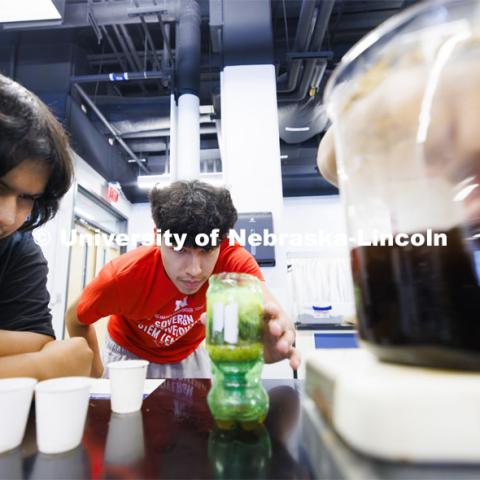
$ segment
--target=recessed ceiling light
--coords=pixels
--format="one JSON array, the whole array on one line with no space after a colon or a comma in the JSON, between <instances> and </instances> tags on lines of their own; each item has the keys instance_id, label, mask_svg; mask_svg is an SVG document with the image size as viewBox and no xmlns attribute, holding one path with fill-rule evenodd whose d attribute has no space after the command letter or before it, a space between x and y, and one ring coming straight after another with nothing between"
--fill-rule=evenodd
<instances>
[{"instance_id":1,"label":"recessed ceiling light","mask_svg":"<svg viewBox=\"0 0 480 480\"><path fill-rule=\"evenodd\" d=\"M53 0L0 0L0 23L21 22L48 20L58 20L62 18L58 10L52 1Z\"/></svg>"},{"instance_id":2,"label":"recessed ceiling light","mask_svg":"<svg viewBox=\"0 0 480 480\"><path fill-rule=\"evenodd\" d=\"M309 131L310 129L310 127L306 126L308 127L285 127L286 132L287 131L298 132L305 131Z\"/></svg>"}]
</instances>

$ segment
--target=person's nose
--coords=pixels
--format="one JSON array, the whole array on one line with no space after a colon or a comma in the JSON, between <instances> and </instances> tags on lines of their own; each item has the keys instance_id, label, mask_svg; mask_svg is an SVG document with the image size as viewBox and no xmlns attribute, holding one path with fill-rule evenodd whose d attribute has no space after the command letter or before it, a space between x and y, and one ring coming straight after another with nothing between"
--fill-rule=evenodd
<instances>
[{"instance_id":1,"label":"person's nose","mask_svg":"<svg viewBox=\"0 0 480 480\"><path fill-rule=\"evenodd\" d=\"M202 270L201 265L201 260L199 256L195 253L194 252L191 256L186 272L188 275L195 278L201 275Z\"/></svg>"},{"instance_id":2,"label":"person's nose","mask_svg":"<svg viewBox=\"0 0 480 480\"><path fill-rule=\"evenodd\" d=\"M13 195L9 195L7 196L0 196L0 227L11 227L15 223L17 206L16 203L16 197Z\"/></svg>"}]
</instances>

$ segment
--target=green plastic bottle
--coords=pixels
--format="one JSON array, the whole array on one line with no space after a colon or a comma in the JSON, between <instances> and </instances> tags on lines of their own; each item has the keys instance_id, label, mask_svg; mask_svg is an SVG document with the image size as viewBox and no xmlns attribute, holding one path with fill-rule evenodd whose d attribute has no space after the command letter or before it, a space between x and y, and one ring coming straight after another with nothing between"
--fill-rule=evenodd
<instances>
[{"instance_id":1,"label":"green plastic bottle","mask_svg":"<svg viewBox=\"0 0 480 480\"><path fill-rule=\"evenodd\" d=\"M263 321L263 295L260 282L255 276L235 273L223 273L210 277L207 295L207 330L206 334L207 348L212 363L213 385L208 395L208 406L219 428L230 429L239 424L245 429L253 429L264 420L268 411L268 396L260 381L263 364L263 345L262 341Z\"/></svg>"}]
</instances>

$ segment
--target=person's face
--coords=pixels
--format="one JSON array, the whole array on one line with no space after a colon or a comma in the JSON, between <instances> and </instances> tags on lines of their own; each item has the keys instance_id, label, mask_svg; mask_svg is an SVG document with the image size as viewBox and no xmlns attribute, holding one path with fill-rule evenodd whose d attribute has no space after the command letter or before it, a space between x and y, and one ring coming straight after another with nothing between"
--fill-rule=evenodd
<instances>
[{"instance_id":1,"label":"person's face","mask_svg":"<svg viewBox=\"0 0 480 480\"><path fill-rule=\"evenodd\" d=\"M189 295L196 293L208 279L211 275L213 271L218 258L220 249L217 247L209 251L198 248L184 248L180 251L176 251L172 248L162 244L160 247L163 261L164 267L168 276L180 292Z\"/></svg>"},{"instance_id":2,"label":"person's face","mask_svg":"<svg viewBox=\"0 0 480 480\"><path fill-rule=\"evenodd\" d=\"M7 172L3 177L0 177L0 238L4 238L18 230L23 224L32 210L35 200L42 196L48 181L50 173L49 168L46 162L30 160L25 160L16 167Z\"/></svg>"}]
</instances>

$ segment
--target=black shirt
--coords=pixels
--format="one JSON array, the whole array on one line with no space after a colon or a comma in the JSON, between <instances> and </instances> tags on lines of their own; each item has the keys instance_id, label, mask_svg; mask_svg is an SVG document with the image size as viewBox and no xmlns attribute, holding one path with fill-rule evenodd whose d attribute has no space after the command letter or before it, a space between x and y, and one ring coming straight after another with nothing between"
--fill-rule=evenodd
<instances>
[{"instance_id":1,"label":"black shirt","mask_svg":"<svg viewBox=\"0 0 480 480\"><path fill-rule=\"evenodd\" d=\"M18 232L0 240L0 330L26 331L43 334L56 338L51 324L52 319L49 307L49 294L46 287L48 270L47 263L40 248L34 241L31 233L22 233Z\"/></svg>"}]
</instances>

